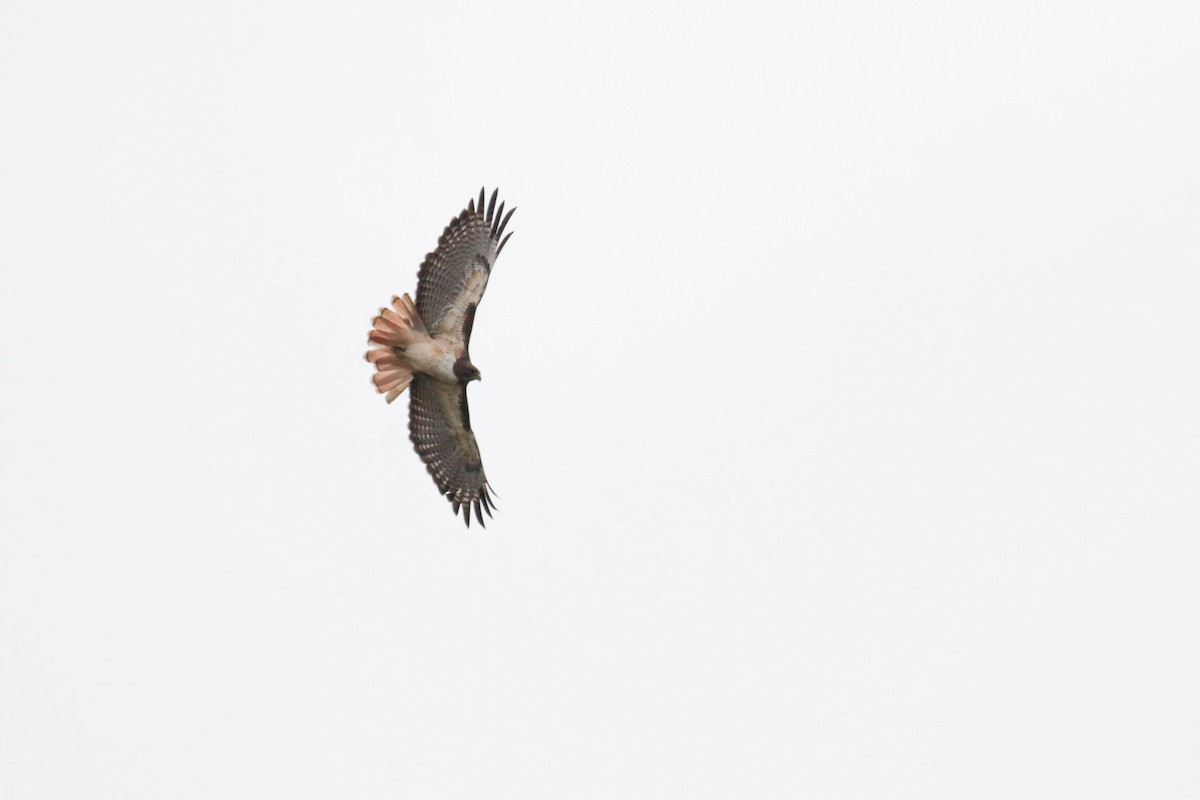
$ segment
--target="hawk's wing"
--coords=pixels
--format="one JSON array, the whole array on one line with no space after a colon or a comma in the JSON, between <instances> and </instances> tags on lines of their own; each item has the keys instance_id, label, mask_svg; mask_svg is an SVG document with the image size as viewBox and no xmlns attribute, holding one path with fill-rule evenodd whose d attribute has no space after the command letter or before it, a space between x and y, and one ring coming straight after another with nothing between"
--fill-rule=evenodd
<instances>
[{"instance_id":1,"label":"hawk's wing","mask_svg":"<svg viewBox=\"0 0 1200 800\"><path fill-rule=\"evenodd\" d=\"M427 255L419 270L416 300L416 308L431 335L444 337L461 335L464 346L469 343L470 321L486 287L491 268L511 233L501 238L515 207L504 216L504 203L496 208L498 190L493 192L485 210L485 191L481 189L477 206L474 200L448 225L439 240L437 249Z\"/></svg>"},{"instance_id":2,"label":"hawk's wing","mask_svg":"<svg viewBox=\"0 0 1200 800\"><path fill-rule=\"evenodd\" d=\"M480 509L491 515L492 500L475 438L470 426L465 384L447 384L417 372L410 387L410 438L441 493L451 501L455 515L462 507L464 522L469 526L472 507L479 524L484 525Z\"/></svg>"}]
</instances>

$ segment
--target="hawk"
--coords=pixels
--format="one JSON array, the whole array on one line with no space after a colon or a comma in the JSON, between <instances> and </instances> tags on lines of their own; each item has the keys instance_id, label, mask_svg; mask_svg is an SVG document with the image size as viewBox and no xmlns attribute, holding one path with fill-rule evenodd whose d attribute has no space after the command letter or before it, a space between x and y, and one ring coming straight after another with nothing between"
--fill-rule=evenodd
<instances>
[{"instance_id":1,"label":"hawk","mask_svg":"<svg viewBox=\"0 0 1200 800\"><path fill-rule=\"evenodd\" d=\"M407 387L410 395L409 425L410 439L442 495L450 501L455 516L460 510L469 528L472 508L479 525L484 525L481 511L490 515L494 505L468 414L467 385L482 376L469 357L469 344L476 312L495 262L511 234L503 232L516 207L505 213L503 201L497 209L497 189L485 206L485 190L481 188L477 203L473 198L464 210L447 225L434 251L427 254L419 269L415 305L408 294L396 297L372 321L366 360L377 367L372 381L390 405Z\"/></svg>"}]
</instances>

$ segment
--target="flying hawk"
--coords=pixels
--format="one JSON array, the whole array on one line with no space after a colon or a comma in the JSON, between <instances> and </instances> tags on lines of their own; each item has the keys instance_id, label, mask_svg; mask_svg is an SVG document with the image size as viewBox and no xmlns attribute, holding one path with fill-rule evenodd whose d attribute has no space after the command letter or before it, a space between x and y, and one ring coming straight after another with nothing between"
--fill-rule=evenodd
<instances>
[{"instance_id":1,"label":"flying hawk","mask_svg":"<svg viewBox=\"0 0 1200 800\"><path fill-rule=\"evenodd\" d=\"M485 290L493 265L511 234L503 234L515 207L505 214L503 202L496 208L498 190L493 192L485 210L485 190L445 227L435 250L426 256L419 270L415 305L408 294L392 298L391 308L381 308L367 339L374 346L364 357L377 368L372 380L389 404L410 386L409 436L442 495L448 498L456 515L462 509L464 521L469 528L472 507L477 521L483 526L482 510L490 516L494 505L470 423L467 398L467 383L480 379L480 371L472 364L468 349L476 310Z\"/></svg>"}]
</instances>

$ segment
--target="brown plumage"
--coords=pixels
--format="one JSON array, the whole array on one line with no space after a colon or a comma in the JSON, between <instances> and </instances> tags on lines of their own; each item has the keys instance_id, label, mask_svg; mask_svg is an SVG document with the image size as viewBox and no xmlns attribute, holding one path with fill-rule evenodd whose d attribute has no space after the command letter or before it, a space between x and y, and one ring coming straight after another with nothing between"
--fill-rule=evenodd
<instances>
[{"instance_id":1,"label":"brown plumage","mask_svg":"<svg viewBox=\"0 0 1200 800\"><path fill-rule=\"evenodd\" d=\"M390 405L406 388L410 389L410 439L440 491L449 500L456 516L461 508L465 524L470 525L471 511L482 526L484 512L489 516L494 505L470 422L466 392L468 383L481 377L471 361L468 348L477 309L497 256L511 235L503 233L515 207L504 215L504 203L496 207L498 191L494 191L486 207L484 189L445 229L434 252L428 253L419 270L416 303L407 295L392 298L391 308L383 308L373 320L368 339L373 348L365 356L377 369L371 379Z\"/></svg>"}]
</instances>

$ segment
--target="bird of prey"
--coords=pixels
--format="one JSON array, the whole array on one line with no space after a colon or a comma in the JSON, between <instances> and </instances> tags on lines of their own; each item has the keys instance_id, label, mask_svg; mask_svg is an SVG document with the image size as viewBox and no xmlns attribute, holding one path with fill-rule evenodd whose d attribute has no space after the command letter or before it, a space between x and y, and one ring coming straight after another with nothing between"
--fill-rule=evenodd
<instances>
[{"instance_id":1,"label":"bird of prey","mask_svg":"<svg viewBox=\"0 0 1200 800\"><path fill-rule=\"evenodd\" d=\"M364 356L377 367L372 381L390 405L406 388L410 389L409 431L411 440L441 494L449 500L456 516L461 508L464 521L469 528L472 508L479 525L484 525L481 510L490 516L494 505L469 417L466 385L482 376L471 362L468 349L477 307L484 293L493 265L511 234L503 232L516 207L504 214L504 202L496 207L498 190L493 192L485 208L485 190L481 188L477 203L473 198L464 210L447 225L434 251L427 254L419 269L415 305L408 294L392 297L391 308L381 308L367 339L373 347Z\"/></svg>"}]
</instances>

